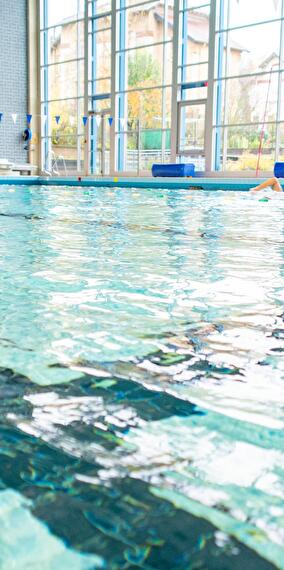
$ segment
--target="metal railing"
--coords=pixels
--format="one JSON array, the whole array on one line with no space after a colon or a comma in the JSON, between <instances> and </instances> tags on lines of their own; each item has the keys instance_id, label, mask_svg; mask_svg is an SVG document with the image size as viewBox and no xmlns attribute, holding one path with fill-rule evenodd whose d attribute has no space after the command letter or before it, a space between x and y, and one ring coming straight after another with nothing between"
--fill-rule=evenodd
<instances>
[{"instance_id":1,"label":"metal railing","mask_svg":"<svg viewBox=\"0 0 284 570\"><path fill-rule=\"evenodd\" d=\"M60 163L62 163L65 175L66 177L67 175L67 170L65 158L61 155L56 155L54 151L53 150L49 150L46 155L45 160L45 167L43 171L46 175L50 177L53 175L60 176L61 172L60 171Z\"/></svg>"}]
</instances>

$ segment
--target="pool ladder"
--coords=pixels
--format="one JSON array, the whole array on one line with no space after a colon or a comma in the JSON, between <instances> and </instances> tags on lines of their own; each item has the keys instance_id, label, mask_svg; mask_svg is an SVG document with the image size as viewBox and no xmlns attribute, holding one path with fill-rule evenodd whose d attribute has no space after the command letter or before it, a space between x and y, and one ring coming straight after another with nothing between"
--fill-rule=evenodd
<instances>
[{"instance_id":1,"label":"pool ladder","mask_svg":"<svg viewBox=\"0 0 284 570\"><path fill-rule=\"evenodd\" d=\"M46 156L45 164L49 164L49 160L50 162L50 166L51 166L50 170L46 168L43 169L43 171L46 175L50 177L53 175L60 176L59 168L59 164L61 163L63 164L65 176L67 176L67 171L66 162L63 156L64 155L60 155L56 156L54 150L49 150Z\"/></svg>"}]
</instances>

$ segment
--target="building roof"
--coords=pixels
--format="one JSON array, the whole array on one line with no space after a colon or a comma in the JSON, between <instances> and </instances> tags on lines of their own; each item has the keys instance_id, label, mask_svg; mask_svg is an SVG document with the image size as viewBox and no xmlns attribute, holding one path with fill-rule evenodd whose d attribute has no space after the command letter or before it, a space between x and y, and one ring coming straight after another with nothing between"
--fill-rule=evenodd
<instances>
[{"instance_id":1,"label":"building roof","mask_svg":"<svg viewBox=\"0 0 284 570\"><path fill-rule=\"evenodd\" d=\"M277 64L279 63L279 56L276 52L272 52L259 66L259 68L265 70L269 65L270 64L276 60Z\"/></svg>"},{"instance_id":2,"label":"building roof","mask_svg":"<svg viewBox=\"0 0 284 570\"><path fill-rule=\"evenodd\" d=\"M187 38L197 44L208 44L209 28L209 18L207 14L196 9L188 13L189 22ZM161 2L156 0L145 5L129 7L131 11L136 13L143 12L149 12L153 11L155 19L160 22L164 22L164 6ZM241 52L248 51L247 49L237 42L231 39L231 49ZM65 26L74 21L77 16L71 16L58 23L58 27ZM173 26L173 7L169 5L168 16L168 25L171 29ZM80 18L84 18L84 14L80 14Z\"/></svg>"},{"instance_id":3,"label":"building roof","mask_svg":"<svg viewBox=\"0 0 284 570\"><path fill-rule=\"evenodd\" d=\"M190 20L188 24L188 32L187 37L193 42L197 44L208 44L209 28L209 18L207 14L206 14L197 10L189 13ZM237 42L231 39L231 49L241 52L249 51ZM164 20L163 15L157 11L155 11L154 14L155 20L163 22ZM173 27L172 19L169 19L168 26ZM156 1L156 5L161 3L157 2Z\"/></svg>"}]
</instances>

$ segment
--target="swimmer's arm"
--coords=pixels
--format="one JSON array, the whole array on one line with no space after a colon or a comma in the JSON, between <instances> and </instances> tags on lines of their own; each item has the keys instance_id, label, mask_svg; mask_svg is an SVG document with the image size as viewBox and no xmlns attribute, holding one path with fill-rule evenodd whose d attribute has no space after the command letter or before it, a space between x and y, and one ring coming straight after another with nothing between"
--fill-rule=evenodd
<instances>
[{"instance_id":1,"label":"swimmer's arm","mask_svg":"<svg viewBox=\"0 0 284 570\"><path fill-rule=\"evenodd\" d=\"M270 187L275 191L280 192L282 192L282 188L277 178L276 177L272 177L262 183L254 188L250 189L254 192L260 191L265 188Z\"/></svg>"}]
</instances>

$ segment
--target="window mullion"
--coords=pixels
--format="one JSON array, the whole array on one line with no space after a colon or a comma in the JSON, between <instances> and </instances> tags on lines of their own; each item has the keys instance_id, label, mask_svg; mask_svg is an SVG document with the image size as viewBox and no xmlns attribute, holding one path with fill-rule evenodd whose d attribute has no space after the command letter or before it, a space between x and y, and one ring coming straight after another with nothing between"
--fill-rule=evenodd
<instances>
[{"instance_id":1,"label":"window mullion","mask_svg":"<svg viewBox=\"0 0 284 570\"><path fill-rule=\"evenodd\" d=\"M212 171L213 167L213 158L215 154L215 139L213 125L215 121L214 118L216 114L214 77L215 73L216 55L216 46L215 35L217 16L217 0L211 0L209 36L208 86L208 93L206 109L205 128L205 171L208 172Z\"/></svg>"},{"instance_id":2,"label":"window mullion","mask_svg":"<svg viewBox=\"0 0 284 570\"><path fill-rule=\"evenodd\" d=\"M228 30L226 33L226 41L225 64L225 76L227 76L231 60L231 51L230 38L231 34ZM228 123L228 108L229 90L230 88L228 80L225 80L224 85L224 103L223 124ZM224 170L226 169L227 157L228 135L228 129L223 127L223 133L222 140L223 138L222 161L222 169ZM231 4L229 0L227 11L227 28L229 28L230 18L230 8Z\"/></svg>"},{"instance_id":3,"label":"window mullion","mask_svg":"<svg viewBox=\"0 0 284 570\"><path fill-rule=\"evenodd\" d=\"M89 107L88 90L88 78L89 62L88 29L88 0L85 0L85 6L84 29L84 115L88 116ZM85 175L89 175L89 146L90 142L89 138L89 120L84 128L85 129L84 148L84 171ZM79 35L79 28L78 33ZM78 83L79 86L79 80Z\"/></svg>"},{"instance_id":4,"label":"window mullion","mask_svg":"<svg viewBox=\"0 0 284 570\"><path fill-rule=\"evenodd\" d=\"M275 146L275 161L278 161L281 143L280 128L281 111L282 89L283 74L282 70L282 66L284 45L283 39L284 29L284 0L281 0L281 15L280 38L279 61L278 87L277 92L277 100L276 123Z\"/></svg>"},{"instance_id":5,"label":"window mullion","mask_svg":"<svg viewBox=\"0 0 284 570\"><path fill-rule=\"evenodd\" d=\"M111 111L111 116L113 120L110 126L110 173L112 176L115 171L115 150L116 146L115 135L115 127L116 105L116 95L115 97L117 71L116 66L116 57L115 53L117 37L117 19L116 4L116 0L112 0L111 5L111 10L112 14L111 19Z\"/></svg>"},{"instance_id":6,"label":"window mullion","mask_svg":"<svg viewBox=\"0 0 284 570\"><path fill-rule=\"evenodd\" d=\"M174 6L173 29L173 56L172 79L172 94L171 117L171 161L176 163L177 141L178 117L178 109L177 105L178 97L178 65L179 43L179 6L180 0L174 0Z\"/></svg>"}]
</instances>

